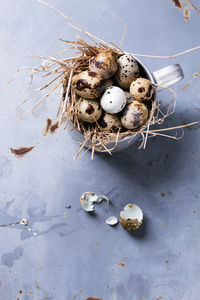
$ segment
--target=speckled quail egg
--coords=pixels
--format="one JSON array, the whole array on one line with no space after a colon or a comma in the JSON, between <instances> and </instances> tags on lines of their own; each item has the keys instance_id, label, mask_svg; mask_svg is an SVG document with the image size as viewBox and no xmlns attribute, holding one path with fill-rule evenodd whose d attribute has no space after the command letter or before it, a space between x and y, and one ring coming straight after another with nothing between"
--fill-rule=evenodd
<instances>
[{"instance_id":1,"label":"speckled quail egg","mask_svg":"<svg viewBox=\"0 0 200 300\"><path fill-rule=\"evenodd\" d=\"M113 52L109 51L100 51L99 54L94 57L92 57L89 63L89 69L90 71L95 72L104 79L107 79L111 77L117 71L118 67L117 59L115 54Z\"/></svg>"},{"instance_id":2,"label":"speckled quail egg","mask_svg":"<svg viewBox=\"0 0 200 300\"><path fill-rule=\"evenodd\" d=\"M130 93L133 97L136 100L140 101L144 100L148 100L152 98L154 91L154 87L151 82L151 81L145 78L138 78L138 79L132 82L130 86Z\"/></svg>"},{"instance_id":3,"label":"speckled quail egg","mask_svg":"<svg viewBox=\"0 0 200 300\"><path fill-rule=\"evenodd\" d=\"M81 98L76 105L76 112L78 119L84 122L92 123L99 119L100 118L102 113L102 109L99 102L95 100L93 100L85 99Z\"/></svg>"},{"instance_id":4,"label":"speckled quail egg","mask_svg":"<svg viewBox=\"0 0 200 300\"><path fill-rule=\"evenodd\" d=\"M125 107L127 99L126 98L125 92L120 88L116 86L112 86L108 88L107 88L100 100L101 105L104 111L111 114L115 114L120 112Z\"/></svg>"},{"instance_id":5,"label":"speckled quail egg","mask_svg":"<svg viewBox=\"0 0 200 300\"><path fill-rule=\"evenodd\" d=\"M118 86L122 88L129 88L130 85L133 80L137 80L135 79L138 78L139 74L139 67L137 62L131 54L123 54L118 60L118 69L115 75L115 79Z\"/></svg>"},{"instance_id":6,"label":"speckled quail egg","mask_svg":"<svg viewBox=\"0 0 200 300\"><path fill-rule=\"evenodd\" d=\"M126 91L125 92L127 99L127 103L129 103L133 101L134 101L134 100L130 93Z\"/></svg>"},{"instance_id":7,"label":"speckled quail egg","mask_svg":"<svg viewBox=\"0 0 200 300\"><path fill-rule=\"evenodd\" d=\"M148 118L148 109L146 105L141 102L137 101L133 101L133 102L127 104L125 108L122 113L121 117L121 121L123 126L128 129L132 129L137 128L145 124Z\"/></svg>"},{"instance_id":8,"label":"speckled quail egg","mask_svg":"<svg viewBox=\"0 0 200 300\"><path fill-rule=\"evenodd\" d=\"M112 114L106 113L104 114L103 114L99 121L99 125L105 130L111 132L117 132L122 126L119 116L116 114Z\"/></svg>"},{"instance_id":9,"label":"speckled quail egg","mask_svg":"<svg viewBox=\"0 0 200 300\"><path fill-rule=\"evenodd\" d=\"M87 70L75 75L74 75L72 79L72 83L74 90L76 94L87 99L94 99L99 97L104 90L104 84L102 79L99 75L94 72L91 72Z\"/></svg>"},{"instance_id":10,"label":"speckled quail egg","mask_svg":"<svg viewBox=\"0 0 200 300\"><path fill-rule=\"evenodd\" d=\"M143 221L143 213L139 206L138 206L134 204L129 204L125 206L123 211L120 212L120 222L123 228L128 231L133 231L139 228L141 225Z\"/></svg>"}]
</instances>

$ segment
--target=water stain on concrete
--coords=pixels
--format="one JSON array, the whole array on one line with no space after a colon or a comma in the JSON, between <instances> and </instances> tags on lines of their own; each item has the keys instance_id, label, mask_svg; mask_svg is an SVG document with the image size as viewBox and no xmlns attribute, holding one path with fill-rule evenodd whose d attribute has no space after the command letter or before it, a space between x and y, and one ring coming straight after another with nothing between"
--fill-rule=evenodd
<instances>
[{"instance_id":1,"label":"water stain on concrete","mask_svg":"<svg viewBox=\"0 0 200 300\"><path fill-rule=\"evenodd\" d=\"M6 253L2 255L1 260L2 264L6 265L8 267L12 267L14 265L15 261L20 259L23 254L24 250L22 247L18 247L16 248L15 248L13 252L9 253Z\"/></svg>"}]
</instances>

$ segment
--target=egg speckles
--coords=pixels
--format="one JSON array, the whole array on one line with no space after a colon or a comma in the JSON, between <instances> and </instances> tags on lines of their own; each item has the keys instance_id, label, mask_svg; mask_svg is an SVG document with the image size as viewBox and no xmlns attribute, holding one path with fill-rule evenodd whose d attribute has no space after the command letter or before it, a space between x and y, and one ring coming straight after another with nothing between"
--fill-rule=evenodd
<instances>
[{"instance_id":1,"label":"egg speckles","mask_svg":"<svg viewBox=\"0 0 200 300\"><path fill-rule=\"evenodd\" d=\"M80 96L89 99L94 99L99 97L103 91L104 89L104 84L102 78L97 74L93 72L88 71L84 71L80 73L73 76L72 81L72 83L75 93Z\"/></svg>"},{"instance_id":2,"label":"egg speckles","mask_svg":"<svg viewBox=\"0 0 200 300\"><path fill-rule=\"evenodd\" d=\"M76 106L76 112L78 119L84 122L92 123L99 119L101 117L102 111L102 110L98 101L94 100L82 99L80 99Z\"/></svg>"},{"instance_id":3,"label":"egg speckles","mask_svg":"<svg viewBox=\"0 0 200 300\"><path fill-rule=\"evenodd\" d=\"M134 204L127 204L124 208L124 210L120 212L120 223L124 229L130 232L131 231L137 230L142 224L143 220L143 213L140 207Z\"/></svg>"},{"instance_id":4,"label":"egg speckles","mask_svg":"<svg viewBox=\"0 0 200 300\"><path fill-rule=\"evenodd\" d=\"M101 118L99 121L99 125L105 130L111 132L117 132L122 126L119 116L116 114L111 114L105 113Z\"/></svg>"},{"instance_id":5,"label":"egg speckles","mask_svg":"<svg viewBox=\"0 0 200 300\"><path fill-rule=\"evenodd\" d=\"M120 112L125 106L127 101L125 92L120 88L116 86L112 86L108 88L107 88L105 92L101 98L100 102L102 107L104 111L111 114L115 114Z\"/></svg>"},{"instance_id":6,"label":"egg speckles","mask_svg":"<svg viewBox=\"0 0 200 300\"><path fill-rule=\"evenodd\" d=\"M125 108L122 113L121 120L123 126L128 129L134 129L139 127L145 124L148 118L148 109L146 105L141 102L137 101L133 101L133 102L127 104Z\"/></svg>"},{"instance_id":7,"label":"egg speckles","mask_svg":"<svg viewBox=\"0 0 200 300\"><path fill-rule=\"evenodd\" d=\"M129 88L130 85L133 80L137 80L136 79L139 75L139 68L137 63L133 56L129 54L123 54L118 60L118 69L115 75L115 79L118 86L122 88Z\"/></svg>"},{"instance_id":8,"label":"egg speckles","mask_svg":"<svg viewBox=\"0 0 200 300\"><path fill-rule=\"evenodd\" d=\"M117 70L118 66L117 59L115 54L109 51L102 51L96 56L91 58L89 65L89 67L90 71L95 72L104 79L110 78Z\"/></svg>"},{"instance_id":9,"label":"egg speckles","mask_svg":"<svg viewBox=\"0 0 200 300\"><path fill-rule=\"evenodd\" d=\"M130 93L133 97L136 100L140 101L144 100L148 100L152 98L154 91L154 87L151 82L151 81L145 78L138 78L138 79L132 82L130 86Z\"/></svg>"}]
</instances>

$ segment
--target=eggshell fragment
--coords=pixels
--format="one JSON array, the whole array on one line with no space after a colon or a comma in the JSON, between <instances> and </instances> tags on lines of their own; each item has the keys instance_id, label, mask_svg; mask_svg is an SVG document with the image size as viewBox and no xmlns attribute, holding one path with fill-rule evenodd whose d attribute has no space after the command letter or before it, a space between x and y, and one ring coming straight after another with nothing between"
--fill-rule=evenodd
<instances>
[{"instance_id":1,"label":"eggshell fragment","mask_svg":"<svg viewBox=\"0 0 200 300\"><path fill-rule=\"evenodd\" d=\"M114 216L109 217L106 221L106 225L107 224L111 226L113 226L117 224L118 223L118 219Z\"/></svg>"},{"instance_id":2,"label":"eggshell fragment","mask_svg":"<svg viewBox=\"0 0 200 300\"><path fill-rule=\"evenodd\" d=\"M133 231L138 229L141 225L143 221L143 213L139 206L138 206L134 204L127 204L124 208L124 210L120 212L120 222L123 228L128 231Z\"/></svg>"},{"instance_id":3,"label":"eggshell fragment","mask_svg":"<svg viewBox=\"0 0 200 300\"><path fill-rule=\"evenodd\" d=\"M72 79L72 83L75 93L80 96L87 99L94 99L99 97L105 88L104 89L104 84L102 79L97 73L86 70L78 74L74 75Z\"/></svg>"},{"instance_id":4,"label":"eggshell fragment","mask_svg":"<svg viewBox=\"0 0 200 300\"><path fill-rule=\"evenodd\" d=\"M145 78L138 78L138 79L132 82L130 86L130 93L134 99L140 101L144 100L148 100L152 98L154 91L155 90L153 85L152 85L151 81Z\"/></svg>"},{"instance_id":5,"label":"eggshell fragment","mask_svg":"<svg viewBox=\"0 0 200 300\"><path fill-rule=\"evenodd\" d=\"M121 117L121 121L123 126L128 129L134 129L139 127L145 124L148 118L148 109L146 105L141 102L137 101L133 101L133 102L128 103L122 113Z\"/></svg>"},{"instance_id":6,"label":"eggshell fragment","mask_svg":"<svg viewBox=\"0 0 200 300\"><path fill-rule=\"evenodd\" d=\"M123 54L118 60L118 69L115 75L115 79L118 86L122 88L129 88L130 85L132 81L136 80L136 79L139 75L139 67L137 62L131 54Z\"/></svg>"},{"instance_id":7,"label":"eggshell fragment","mask_svg":"<svg viewBox=\"0 0 200 300\"><path fill-rule=\"evenodd\" d=\"M107 79L113 76L113 74L117 71L118 65L116 56L113 52L109 51L101 51L99 54L94 57L92 57L89 63L89 70L96 73L104 79Z\"/></svg>"},{"instance_id":8,"label":"eggshell fragment","mask_svg":"<svg viewBox=\"0 0 200 300\"><path fill-rule=\"evenodd\" d=\"M100 103L104 111L108 112L106 113L114 114L119 113L125 107L127 99L126 98L125 92L120 88L116 86L112 86L108 88L107 88L102 97L101 98Z\"/></svg>"},{"instance_id":9,"label":"eggshell fragment","mask_svg":"<svg viewBox=\"0 0 200 300\"><path fill-rule=\"evenodd\" d=\"M99 119L100 118L102 113L102 109L99 102L95 100L93 100L85 99L81 98L76 105L76 112L78 119L84 122L92 123Z\"/></svg>"},{"instance_id":10,"label":"eggshell fragment","mask_svg":"<svg viewBox=\"0 0 200 300\"><path fill-rule=\"evenodd\" d=\"M109 203L109 199L105 196L104 195L100 195L98 196L92 192L84 192L81 197L80 200L81 207L86 211L89 212L91 212L95 210L93 203L99 203L103 201L101 200L106 200L108 204Z\"/></svg>"},{"instance_id":11,"label":"eggshell fragment","mask_svg":"<svg viewBox=\"0 0 200 300\"><path fill-rule=\"evenodd\" d=\"M104 113L102 117L99 120L99 125L105 130L111 132L117 132L122 126L119 116L116 114L112 114Z\"/></svg>"}]
</instances>

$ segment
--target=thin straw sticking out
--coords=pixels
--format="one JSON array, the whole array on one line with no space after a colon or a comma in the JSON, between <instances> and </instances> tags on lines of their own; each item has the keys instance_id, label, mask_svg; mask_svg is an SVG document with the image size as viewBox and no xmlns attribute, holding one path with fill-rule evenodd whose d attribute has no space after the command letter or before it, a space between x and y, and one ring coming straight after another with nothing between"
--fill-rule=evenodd
<instances>
[{"instance_id":1,"label":"thin straw sticking out","mask_svg":"<svg viewBox=\"0 0 200 300\"><path fill-rule=\"evenodd\" d=\"M90 133L86 139L85 139L80 148L76 154L73 159L74 162L78 156L83 148L87 143L89 140L91 136L91 135Z\"/></svg>"},{"instance_id":2,"label":"thin straw sticking out","mask_svg":"<svg viewBox=\"0 0 200 300\"><path fill-rule=\"evenodd\" d=\"M62 16L68 21L70 26L78 30L83 33L88 37L96 44L96 43L95 39L96 40L106 45L107 45L107 43L100 39L94 35L93 35L86 31L78 25L68 17L61 11L52 5L46 2L47 1L39 0L35 0L41 3L46 6L47 6L51 8L61 15Z\"/></svg>"},{"instance_id":3,"label":"thin straw sticking out","mask_svg":"<svg viewBox=\"0 0 200 300\"><path fill-rule=\"evenodd\" d=\"M57 85L54 87L43 97L34 105L19 118L15 123L19 122L21 120L25 117L33 110L42 102L51 94L58 88L58 85Z\"/></svg>"},{"instance_id":4,"label":"thin straw sticking out","mask_svg":"<svg viewBox=\"0 0 200 300\"><path fill-rule=\"evenodd\" d=\"M194 125L199 123L199 121L197 121L183 125L177 126L166 128L159 129L155 130L149 130L149 133L154 133L158 132L159 134L159 132L168 131L172 130L179 129ZM145 133L147 133L147 131L142 131Z\"/></svg>"},{"instance_id":5,"label":"thin straw sticking out","mask_svg":"<svg viewBox=\"0 0 200 300\"><path fill-rule=\"evenodd\" d=\"M157 56L153 55L141 54L137 54L135 53L132 55L137 56L145 57L154 58L162 58L167 59L172 58L183 55L184 54L194 51L198 49L200 49L200 45L198 46L185 51L172 55L168 56Z\"/></svg>"},{"instance_id":6,"label":"thin straw sticking out","mask_svg":"<svg viewBox=\"0 0 200 300\"><path fill-rule=\"evenodd\" d=\"M128 27L126 26L124 30L122 38L120 44L119 43L119 48L122 48L123 43L127 32Z\"/></svg>"},{"instance_id":7,"label":"thin straw sticking out","mask_svg":"<svg viewBox=\"0 0 200 300\"><path fill-rule=\"evenodd\" d=\"M183 0L194 9L200 14L200 9L199 9L189 0Z\"/></svg>"},{"instance_id":8,"label":"thin straw sticking out","mask_svg":"<svg viewBox=\"0 0 200 300\"><path fill-rule=\"evenodd\" d=\"M65 109L66 111L66 106L69 94L71 82L73 74L73 68L70 72L69 80L68 81L66 93L63 106L60 121L59 119L59 124L61 124L64 117Z\"/></svg>"}]
</instances>

